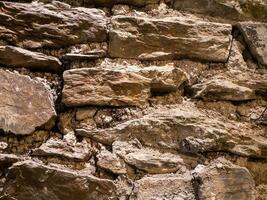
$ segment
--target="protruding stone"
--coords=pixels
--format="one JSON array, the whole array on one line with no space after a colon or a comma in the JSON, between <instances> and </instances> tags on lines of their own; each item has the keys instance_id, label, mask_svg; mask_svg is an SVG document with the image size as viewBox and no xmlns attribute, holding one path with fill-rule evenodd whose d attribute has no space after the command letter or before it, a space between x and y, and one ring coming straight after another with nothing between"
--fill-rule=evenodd
<instances>
[{"instance_id":1,"label":"protruding stone","mask_svg":"<svg viewBox=\"0 0 267 200\"><path fill-rule=\"evenodd\" d=\"M255 91L247 87L241 86L232 82L228 80L216 79L212 80L210 80L206 82L197 84L192 87L195 93L195 98L201 98L205 100L212 101L220 100L237 101L241 101L252 100L256 98Z\"/></svg>"},{"instance_id":2,"label":"protruding stone","mask_svg":"<svg viewBox=\"0 0 267 200\"><path fill-rule=\"evenodd\" d=\"M97 166L101 168L102 169L109 171L115 174L125 174L127 173L125 164L123 160L119 158L116 154L112 154L112 153L105 149L102 149L97 155Z\"/></svg>"},{"instance_id":3,"label":"protruding stone","mask_svg":"<svg viewBox=\"0 0 267 200\"><path fill-rule=\"evenodd\" d=\"M174 154L168 153L161 153L158 151L151 149L143 147L142 146L139 142L135 140L136 141L130 141L129 143L125 142L119 142L121 141L114 142L112 146L113 152L113 153L118 155L121 158L128 164L135 167L140 170L142 170L148 173L153 174L157 174L172 173L178 171L183 165L183 159L179 156Z\"/></svg>"},{"instance_id":4,"label":"protruding stone","mask_svg":"<svg viewBox=\"0 0 267 200\"><path fill-rule=\"evenodd\" d=\"M76 129L76 133L83 136L91 138L96 141L109 145L116 141L128 141L132 138L136 138L145 146L157 149L172 151L174 150L186 153L202 153L214 151L217 152L229 152L237 155L241 155L251 157L266 158L267 154L266 155L267 138L264 136L265 132L265 128L254 127L248 123L242 122L232 121L215 113L213 113L210 117L208 112L206 113L196 108L194 104L190 103L184 103L182 104L148 111L150 113L139 118L127 121L111 128L101 129Z\"/></svg>"},{"instance_id":5,"label":"protruding stone","mask_svg":"<svg viewBox=\"0 0 267 200\"><path fill-rule=\"evenodd\" d=\"M42 144L39 148L33 150L33 155L37 156L48 157L55 157L60 158L67 159L71 161L85 161L90 158L90 157L92 153L89 145L86 141L80 142L71 142L64 140L63 140L56 138L51 138L46 142Z\"/></svg>"},{"instance_id":6,"label":"protruding stone","mask_svg":"<svg viewBox=\"0 0 267 200\"><path fill-rule=\"evenodd\" d=\"M249 172L246 168L240 167L222 159L214 160L209 166L198 165L194 171L193 174L198 197L203 200L218 199L225 199L234 200L238 199L243 200L255 200L255 184L253 179Z\"/></svg>"},{"instance_id":7,"label":"protruding stone","mask_svg":"<svg viewBox=\"0 0 267 200\"><path fill-rule=\"evenodd\" d=\"M127 16L116 16L111 19L112 27L109 34L110 41L109 50L110 56L116 58L130 58L142 60L163 60L183 58L191 58L209 61L220 62L226 62L228 57L232 38L231 34L232 26L229 24L222 24L196 20L183 17L175 18L158 19L141 17Z\"/></svg>"},{"instance_id":8,"label":"protruding stone","mask_svg":"<svg viewBox=\"0 0 267 200\"><path fill-rule=\"evenodd\" d=\"M6 196L12 199L27 200L31 199L32 200L48 199L53 200L65 199L72 200L104 200L108 199L113 200L117 199L116 194L116 187L113 181L104 179L100 179L90 175L78 173L70 170L64 169L59 169L52 167L46 166L42 164L32 161L25 161L23 162L19 162L15 164L11 167L7 176L7 180L3 192L4 196L0 197L0 199L5 199L5 195Z\"/></svg>"},{"instance_id":9,"label":"protruding stone","mask_svg":"<svg viewBox=\"0 0 267 200\"><path fill-rule=\"evenodd\" d=\"M64 79L63 102L68 106L83 106L87 105L110 106L119 106L132 105L137 106L146 104L152 93L168 93L177 91L181 85L186 79L185 73L178 69L166 67L153 67L143 68L135 67L117 68L119 69L113 68L84 68L65 71L63 75Z\"/></svg>"},{"instance_id":10,"label":"protruding stone","mask_svg":"<svg viewBox=\"0 0 267 200\"><path fill-rule=\"evenodd\" d=\"M243 35L246 42L247 43L251 53L257 60L260 64L267 66L267 23L247 22L241 22L243 23L239 23L238 26L240 30Z\"/></svg>"},{"instance_id":11,"label":"protruding stone","mask_svg":"<svg viewBox=\"0 0 267 200\"><path fill-rule=\"evenodd\" d=\"M206 0L173 0L173 8L179 10L185 11L189 11L195 13L202 14L206 16L209 15L213 17L218 17L222 19L233 20L237 21L244 20L249 20L266 21L267 17L267 5L265 0L250 1L250 0L240 1L242 0L231 0L233 1L225 0L218 0L214 1Z\"/></svg>"},{"instance_id":12,"label":"protruding stone","mask_svg":"<svg viewBox=\"0 0 267 200\"><path fill-rule=\"evenodd\" d=\"M93 52L89 52L86 54L82 54L68 53L63 56L64 59L67 60L73 61L78 60L82 61L83 60L94 60L104 57L106 53L105 51L91 51Z\"/></svg>"},{"instance_id":13,"label":"protruding stone","mask_svg":"<svg viewBox=\"0 0 267 200\"><path fill-rule=\"evenodd\" d=\"M56 72L61 71L63 70L62 63L56 58L52 56L48 56L42 53L36 52L31 51L17 47L11 46L0 46L0 64L11 67L18 68L22 67L31 69L35 70L48 71Z\"/></svg>"},{"instance_id":14,"label":"protruding stone","mask_svg":"<svg viewBox=\"0 0 267 200\"><path fill-rule=\"evenodd\" d=\"M0 8L1 12L0 19L0 39L4 40L13 45L28 49L32 49L48 47L49 48L59 48L86 42L102 42L106 40L107 36L107 20L103 11L92 8L93 9L79 7L77 8L72 8L67 4L62 3L58 1L54 1L50 4L47 4L36 1L30 3L0 2Z\"/></svg>"},{"instance_id":15,"label":"protruding stone","mask_svg":"<svg viewBox=\"0 0 267 200\"><path fill-rule=\"evenodd\" d=\"M0 70L0 105L1 109L0 116L0 128L7 132L11 132L17 134L23 134L21 135L31 134L36 128L48 123L52 121L56 115L53 99L50 91L48 85L36 80L31 79L30 77L7 71L3 70ZM46 128L52 128L51 126Z\"/></svg>"},{"instance_id":16,"label":"protruding stone","mask_svg":"<svg viewBox=\"0 0 267 200\"><path fill-rule=\"evenodd\" d=\"M182 175L178 174L158 175L148 176L141 179L135 182L134 187L133 193L131 195L130 200L145 200L168 199L195 199L193 186L192 186L191 182L192 178L189 173L186 173Z\"/></svg>"}]
</instances>

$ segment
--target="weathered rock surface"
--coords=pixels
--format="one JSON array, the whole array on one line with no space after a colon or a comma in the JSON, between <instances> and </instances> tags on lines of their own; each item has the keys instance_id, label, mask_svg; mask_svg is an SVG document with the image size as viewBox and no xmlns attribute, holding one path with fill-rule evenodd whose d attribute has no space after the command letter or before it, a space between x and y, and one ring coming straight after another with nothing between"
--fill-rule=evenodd
<instances>
[{"instance_id":1,"label":"weathered rock surface","mask_svg":"<svg viewBox=\"0 0 267 200\"><path fill-rule=\"evenodd\" d=\"M90 158L90 157L92 153L89 144L84 141L82 142L70 142L56 138L52 138L47 141L48 142L43 143L40 147L34 150L33 151L32 155L38 156L49 157L53 157L64 158L73 161L85 161Z\"/></svg>"},{"instance_id":2,"label":"weathered rock surface","mask_svg":"<svg viewBox=\"0 0 267 200\"><path fill-rule=\"evenodd\" d=\"M84 3L85 4L89 4L89 5L93 4L97 6L107 6L109 7L115 4L126 4L135 6L139 6L140 7L145 6L149 4L155 4L159 2L159 0L85 0Z\"/></svg>"},{"instance_id":3,"label":"weathered rock surface","mask_svg":"<svg viewBox=\"0 0 267 200\"><path fill-rule=\"evenodd\" d=\"M170 93L178 90L182 83L186 81L186 76L181 70L173 68L161 67L150 67L146 68L132 67L120 68L122 69L110 68L84 68L65 71L63 76L64 78L63 101L67 106L82 106L87 105L110 106L140 105L145 104L152 93Z\"/></svg>"},{"instance_id":4,"label":"weathered rock surface","mask_svg":"<svg viewBox=\"0 0 267 200\"><path fill-rule=\"evenodd\" d=\"M267 5L266 0L140 0L7 0L0 3L0 200L187 200L266 200L267 192L267 75L266 61ZM15 72L4 71L4 67L8 69Z\"/></svg>"},{"instance_id":5,"label":"weathered rock surface","mask_svg":"<svg viewBox=\"0 0 267 200\"><path fill-rule=\"evenodd\" d=\"M257 60L260 64L265 65L267 66L267 23L244 22L243 22L241 23L239 23L238 26L240 30L243 35L246 42L247 43L251 53ZM267 7L266 10L267 12Z\"/></svg>"},{"instance_id":6,"label":"weathered rock surface","mask_svg":"<svg viewBox=\"0 0 267 200\"><path fill-rule=\"evenodd\" d=\"M245 1L239 0L231 0L233 1L221 0L212 1L206 0L174 0L173 5L174 9L182 10L185 11L189 11L202 14L209 15L216 17L220 17L224 19L237 20L253 19L265 21L267 18L267 6L266 1L262 0L256 0L258 1L250 0Z\"/></svg>"},{"instance_id":7,"label":"weathered rock surface","mask_svg":"<svg viewBox=\"0 0 267 200\"><path fill-rule=\"evenodd\" d=\"M198 165L193 173L194 179L196 186L199 199L207 200L210 199L226 199L233 200L237 199L244 200L251 200L255 199L255 184L253 179L249 172L246 168L240 167L224 160L222 161L216 160L208 166Z\"/></svg>"},{"instance_id":8,"label":"weathered rock surface","mask_svg":"<svg viewBox=\"0 0 267 200\"><path fill-rule=\"evenodd\" d=\"M208 80L207 82L197 84L192 87L192 90L193 88L195 94L195 98L201 98L205 100L212 101L221 100L238 101L242 101L251 100L256 98L255 91L249 88L242 86L236 84L228 80L216 79L212 80Z\"/></svg>"},{"instance_id":9,"label":"weathered rock surface","mask_svg":"<svg viewBox=\"0 0 267 200\"><path fill-rule=\"evenodd\" d=\"M124 16L116 16L111 19L112 26L109 35L110 40L109 53L111 57L126 58L131 58L145 60L161 60L183 58L185 57L218 62L226 62L229 54L231 39L231 33L232 27L228 24L223 24L201 21L197 21L183 17L175 18L155 19L142 17Z\"/></svg>"},{"instance_id":10,"label":"weathered rock surface","mask_svg":"<svg viewBox=\"0 0 267 200\"><path fill-rule=\"evenodd\" d=\"M75 60L81 60L79 61L86 60L95 60L101 58L105 56L105 52L103 51L91 51L93 52L89 52L86 54L81 54L69 53L65 54L63 58L66 60L74 61Z\"/></svg>"},{"instance_id":11,"label":"weathered rock surface","mask_svg":"<svg viewBox=\"0 0 267 200\"><path fill-rule=\"evenodd\" d=\"M119 158L116 154L113 154L109 151L105 149L102 149L97 155L97 166L101 168L102 169L109 171L115 174L125 174L127 173L125 164L123 160Z\"/></svg>"},{"instance_id":12,"label":"weathered rock surface","mask_svg":"<svg viewBox=\"0 0 267 200\"><path fill-rule=\"evenodd\" d=\"M193 188L191 181L192 177L187 173L186 173L182 175L178 174L158 175L148 176L141 179L135 182L134 189L132 194L130 198L130 200L149 200L172 199L183 199L187 200L195 199Z\"/></svg>"},{"instance_id":13,"label":"weathered rock surface","mask_svg":"<svg viewBox=\"0 0 267 200\"><path fill-rule=\"evenodd\" d=\"M78 6L98 6L111 7L116 4L124 4L136 6L141 7L151 4L155 4L159 2L159 0L62 0L62 2L67 3L71 5ZM52 2L52 0L39 0L42 2ZM28 0L28 2L30 1L32 0ZM23 0L25 1L27 0Z\"/></svg>"},{"instance_id":14,"label":"weathered rock surface","mask_svg":"<svg viewBox=\"0 0 267 200\"><path fill-rule=\"evenodd\" d=\"M53 99L47 85L39 81L31 79L30 77L7 71L1 69L0 72L0 105L1 109L0 116L0 129L17 134L31 134L36 128L48 123L56 116Z\"/></svg>"},{"instance_id":15,"label":"weathered rock surface","mask_svg":"<svg viewBox=\"0 0 267 200\"><path fill-rule=\"evenodd\" d=\"M260 128L255 127L255 129L248 123L234 122L223 117L219 117L211 113L205 113L197 109L193 104L189 103L190 104L181 104L174 107L168 107L168 109L157 109L138 119L130 120L112 128L91 130L81 129L76 129L77 133L83 136L91 138L99 142L110 145L115 141L128 141L132 138L137 138L143 145L156 148L194 153L201 153L213 151L223 151L245 156L260 157L266 157L266 151L267 139L263 135L265 130Z\"/></svg>"},{"instance_id":16,"label":"weathered rock surface","mask_svg":"<svg viewBox=\"0 0 267 200\"><path fill-rule=\"evenodd\" d=\"M174 154L168 153L161 153L158 151L147 148L143 148L141 144L137 141L130 141L130 143L117 141L113 143L112 147L113 151L113 153L118 155L121 158L128 164L140 170L142 170L148 173L153 174L159 174L170 173L178 171L183 165L183 159L179 156Z\"/></svg>"},{"instance_id":17,"label":"weathered rock surface","mask_svg":"<svg viewBox=\"0 0 267 200\"><path fill-rule=\"evenodd\" d=\"M75 44L86 42L101 42L106 40L107 36L105 15L103 11L96 9L80 8L71 8L69 5L61 3L57 1L54 1L50 4L46 4L39 2L33 2L28 4L8 2L1 2L0 5L1 12L0 17L0 39L1 39L15 46L19 46L28 49L33 49L46 47L51 48L57 48L69 46Z\"/></svg>"},{"instance_id":18,"label":"weathered rock surface","mask_svg":"<svg viewBox=\"0 0 267 200\"><path fill-rule=\"evenodd\" d=\"M107 200L105 199L113 200L117 199L115 194L116 188L115 184L112 181L104 179L100 179L90 175L83 175L69 170L63 169L57 169L53 167L46 166L33 161L26 161L22 162L18 162L11 167L7 176L7 181L5 185L3 193L4 194L0 199L5 199L8 197L11 199L15 199L26 200L30 199L35 200L47 199L56 200L62 200L66 199L73 200Z\"/></svg>"},{"instance_id":19,"label":"weathered rock surface","mask_svg":"<svg viewBox=\"0 0 267 200\"><path fill-rule=\"evenodd\" d=\"M28 68L35 70L49 71L56 72L63 70L62 63L56 58L52 56L48 56L42 53L36 52L31 51L17 47L11 46L0 46L0 64L11 67L17 68L21 67Z\"/></svg>"}]
</instances>

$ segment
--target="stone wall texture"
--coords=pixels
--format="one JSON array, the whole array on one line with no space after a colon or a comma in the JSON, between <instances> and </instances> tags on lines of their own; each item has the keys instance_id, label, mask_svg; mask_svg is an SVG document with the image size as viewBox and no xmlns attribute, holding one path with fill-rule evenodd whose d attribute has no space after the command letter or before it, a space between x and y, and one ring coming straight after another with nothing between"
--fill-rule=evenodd
<instances>
[{"instance_id":1,"label":"stone wall texture","mask_svg":"<svg viewBox=\"0 0 267 200\"><path fill-rule=\"evenodd\" d=\"M8 0L0 2L0 200L267 200L267 0L261 0L61 0Z\"/></svg>"}]
</instances>

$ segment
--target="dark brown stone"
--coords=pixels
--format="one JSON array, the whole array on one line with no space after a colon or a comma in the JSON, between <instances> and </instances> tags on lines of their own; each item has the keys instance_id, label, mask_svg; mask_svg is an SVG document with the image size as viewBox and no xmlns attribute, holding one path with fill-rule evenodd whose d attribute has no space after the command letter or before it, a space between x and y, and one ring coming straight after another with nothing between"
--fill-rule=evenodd
<instances>
[{"instance_id":1,"label":"dark brown stone","mask_svg":"<svg viewBox=\"0 0 267 200\"><path fill-rule=\"evenodd\" d=\"M0 8L2 12L0 14L0 39L1 39L15 46L19 46L23 48L30 49L42 48L46 47L51 48L59 48L86 42L101 42L106 40L107 36L107 21L104 12L98 9L80 8L71 8L69 5L53 0L51 4L46 4L39 2L33 2L28 4L8 2L0 2Z\"/></svg>"},{"instance_id":2,"label":"dark brown stone","mask_svg":"<svg viewBox=\"0 0 267 200\"><path fill-rule=\"evenodd\" d=\"M64 70L63 69L62 63L56 58L52 56L48 56L42 53L36 52L31 51L17 47L11 46L0 46L0 64L11 67L15 68L19 68L22 67L31 69L35 70L48 71L56 72Z\"/></svg>"},{"instance_id":3,"label":"dark brown stone","mask_svg":"<svg viewBox=\"0 0 267 200\"><path fill-rule=\"evenodd\" d=\"M26 160L28 161L19 162L15 164L11 167L7 176L7 180L4 188L3 193L10 198L21 200L41 200L45 199L56 200L66 200L64 199L73 200L108 200L106 199L113 200L117 199L115 192L116 192L116 186L112 181L104 179L100 179L95 177L91 175L83 175L70 170L64 169L59 169L52 167L46 166L42 164L32 161ZM4 199L7 197L1 197L0 199Z\"/></svg>"}]
</instances>

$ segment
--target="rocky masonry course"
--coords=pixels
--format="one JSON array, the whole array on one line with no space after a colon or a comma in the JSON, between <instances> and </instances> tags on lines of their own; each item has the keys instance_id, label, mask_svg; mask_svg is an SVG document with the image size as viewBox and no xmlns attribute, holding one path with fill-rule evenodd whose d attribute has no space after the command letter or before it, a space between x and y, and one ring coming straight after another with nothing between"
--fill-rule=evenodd
<instances>
[{"instance_id":1,"label":"rocky masonry course","mask_svg":"<svg viewBox=\"0 0 267 200\"><path fill-rule=\"evenodd\" d=\"M267 200L267 4L266 0L121 0L64 0L60 1L46 0L7 0L0 3L0 200Z\"/></svg>"}]
</instances>

